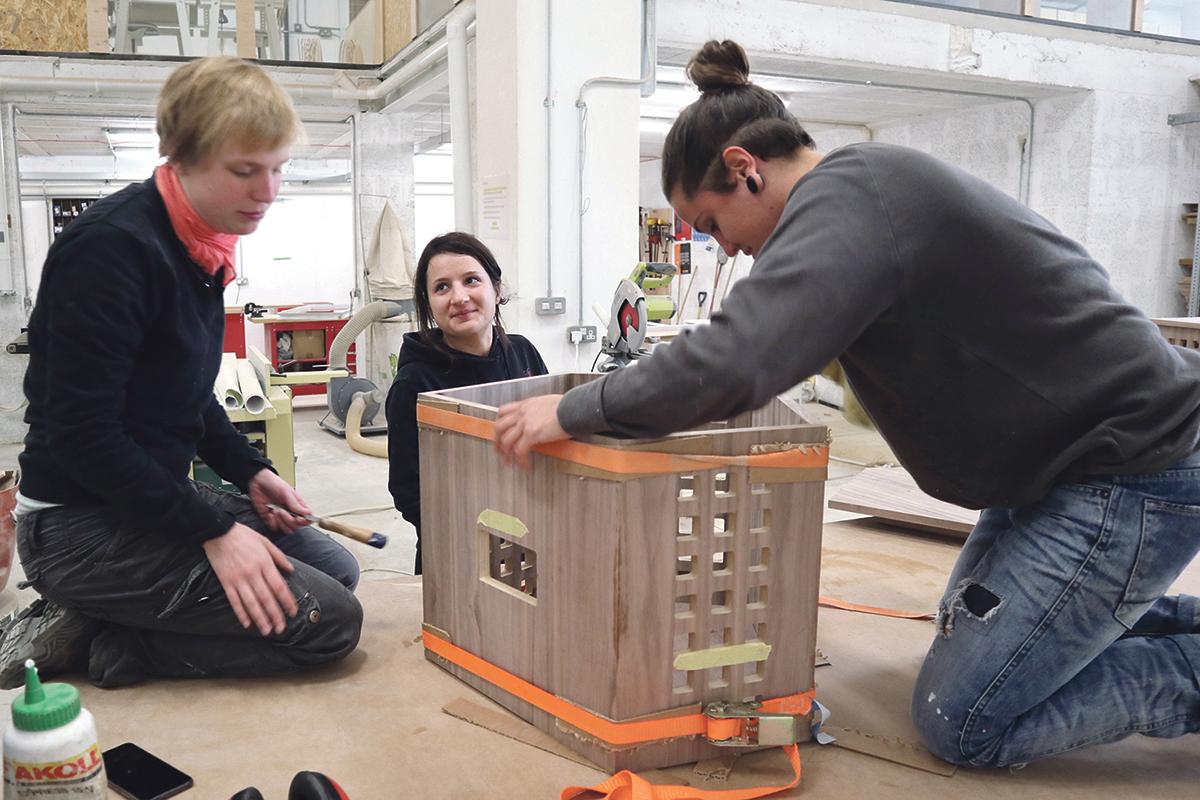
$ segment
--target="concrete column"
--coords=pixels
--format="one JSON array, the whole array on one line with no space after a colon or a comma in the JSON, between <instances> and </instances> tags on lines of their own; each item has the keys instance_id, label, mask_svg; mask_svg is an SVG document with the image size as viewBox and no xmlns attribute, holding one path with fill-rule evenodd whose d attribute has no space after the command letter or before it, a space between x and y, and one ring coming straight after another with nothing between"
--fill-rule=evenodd
<instances>
[{"instance_id":1,"label":"concrete column","mask_svg":"<svg viewBox=\"0 0 1200 800\"><path fill-rule=\"evenodd\" d=\"M362 113L356 116L357 156L357 228L355 232L359 246L356 258L359 289L365 298L366 284L363 275L363 258L370 245L372 235L385 203L390 200L404 226L408 243L412 248L413 232L413 145L410 120L403 114ZM389 356L398 353L407 324L376 323L360 336L356 344L358 374L386 391L393 377Z\"/></svg>"},{"instance_id":2,"label":"concrete column","mask_svg":"<svg viewBox=\"0 0 1200 800\"><path fill-rule=\"evenodd\" d=\"M26 297L27 292L23 251L13 105L6 102L0 109L0 189L0 220L7 220L0 228L3 239L0 243L0 345L6 344L17 336L27 320L30 306ZM0 349L0 443L20 442L24 437L27 427L23 421L23 378L29 357L24 355L10 355ZM14 467L15 464L0 464L0 469Z\"/></svg>"},{"instance_id":3,"label":"concrete column","mask_svg":"<svg viewBox=\"0 0 1200 800\"><path fill-rule=\"evenodd\" d=\"M594 88L587 93L587 130L583 193L586 213L579 217L579 117L576 101L584 81L599 76L635 78L639 75L641 3L636 0L553 0L552 10L545 1L489 0L478 4L476 32L477 156L477 232L496 253L512 298L502 313L507 329L527 336L537 346L552 371L575 370L577 350L567 342L567 326L576 324L582 312L584 323L599 325L590 308L597 303L607 312L618 280L631 272L637 258L638 150L638 88ZM566 315L536 316L533 299L549 295L567 297ZM547 161L547 25L552 15L550 156ZM598 349L594 345L579 347L579 368L586 371ZM579 224L583 225L583 257L578 248Z\"/></svg>"}]
</instances>

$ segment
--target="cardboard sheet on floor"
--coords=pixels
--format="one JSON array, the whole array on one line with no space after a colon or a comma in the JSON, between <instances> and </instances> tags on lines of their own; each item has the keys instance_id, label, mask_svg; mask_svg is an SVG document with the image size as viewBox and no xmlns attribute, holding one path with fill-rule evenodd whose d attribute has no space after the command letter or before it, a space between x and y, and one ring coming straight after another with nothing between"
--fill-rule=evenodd
<instances>
[{"instance_id":1,"label":"cardboard sheet on floor","mask_svg":"<svg viewBox=\"0 0 1200 800\"><path fill-rule=\"evenodd\" d=\"M830 508L861 513L891 521L899 525L964 537L972 530L980 513L938 500L922 492L909 473L901 467L871 467L864 470L834 492L827 504Z\"/></svg>"},{"instance_id":2,"label":"cardboard sheet on floor","mask_svg":"<svg viewBox=\"0 0 1200 800\"><path fill-rule=\"evenodd\" d=\"M127 689L100 691L79 680L84 705L93 712L104 748L132 740L194 776L196 788L183 797L222 800L245 786L256 785L268 800L284 800L291 776L303 769L323 771L338 779L353 800L401 798L556 798L563 785L591 785L605 779L601 772L444 714L442 708L460 696L489 709L497 707L424 659L420 644L421 588L417 579L364 580L357 591L367 614L359 651L339 665L305 675L281 679L158 681ZM1134 796L1141 800L1193 797L1200 782L1200 735L1164 741L1137 736L1033 765L1018 771L961 769L950 778L836 747L802 746L804 776L800 787L778 797L968 800L1105 800ZM860 730L882 741L916 742L907 713L912 682L934 630L931 624L822 609L817 642L833 665L817 670L819 698L831 708L830 729ZM946 538L907 534L862 521L825 526L822 591L855 602L902 608L934 607L958 548ZM707 782L691 768L689 782L707 788L731 788L744 778L778 779L787 774L787 764L775 750L740 757L727 782ZM1200 595L1200 565L1195 564L1176 588ZM16 690L0 693L9 702Z\"/></svg>"}]
</instances>

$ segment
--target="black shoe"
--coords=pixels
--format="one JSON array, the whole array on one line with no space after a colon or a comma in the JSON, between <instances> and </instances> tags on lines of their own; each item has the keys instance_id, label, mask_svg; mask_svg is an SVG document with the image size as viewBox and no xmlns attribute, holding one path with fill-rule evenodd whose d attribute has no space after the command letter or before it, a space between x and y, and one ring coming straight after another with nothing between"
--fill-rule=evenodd
<instances>
[{"instance_id":1,"label":"black shoe","mask_svg":"<svg viewBox=\"0 0 1200 800\"><path fill-rule=\"evenodd\" d=\"M299 773L294 777L289 789L288 800L350 800L340 786L326 775L314 772L305 771Z\"/></svg>"},{"instance_id":2,"label":"black shoe","mask_svg":"<svg viewBox=\"0 0 1200 800\"><path fill-rule=\"evenodd\" d=\"M42 597L29 606L0 622L0 688L7 689L18 688L24 684L24 669L26 660L33 658L42 677L48 678L86 665L89 646L100 626L98 622L77 612L62 607Z\"/></svg>"}]
</instances>

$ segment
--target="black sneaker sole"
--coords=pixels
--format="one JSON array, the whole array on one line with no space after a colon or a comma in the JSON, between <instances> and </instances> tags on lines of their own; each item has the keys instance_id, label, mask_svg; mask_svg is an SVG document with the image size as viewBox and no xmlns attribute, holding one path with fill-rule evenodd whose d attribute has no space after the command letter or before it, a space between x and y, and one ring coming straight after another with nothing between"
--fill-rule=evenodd
<instances>
[{"instance_id":1,"label":"black sneaker sole","mask_svg":"<svg viewBox=\"0 0 1200 800\"><path fill-rule=\"evenodd\" d=\"M18 688L24 684L25 661L33 658L42 677L50 677L79 665L98 629L98 623L90 618L40 598L5 623L3 632L0 636L0 688L7 689Z\"/></svg>"}]
</instances>

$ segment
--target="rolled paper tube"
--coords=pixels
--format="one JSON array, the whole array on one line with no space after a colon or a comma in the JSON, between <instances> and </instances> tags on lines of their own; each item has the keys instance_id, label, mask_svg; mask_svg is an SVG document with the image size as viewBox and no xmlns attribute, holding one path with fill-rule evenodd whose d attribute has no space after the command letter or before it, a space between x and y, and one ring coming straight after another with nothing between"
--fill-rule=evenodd
<instances>
[{"instance_id":1,"label":"rolled paper tube","mask_svg":"<svg viewBox=\"0 0 1200 800\"><path fill-rule=\"evenodd\" d=\"M243 398L239 387L236 364L236 356L232 353L224 353L219 372L214 385L214 393L227 411L235 411L243 406Z\"/></svg>"},{"instance_id":2,"label":"rolled paper tube","mask_svg":"<svg viewBox=\"0 0 1200 800\"><path fill-rule=\"evenodd\" d=\"M267 406L267 401L256 372L251 364L244 360L238 360L237 365L238 384L243 400L245 409L252 414L262 414Z\"/></svg>"}]
</instances>

